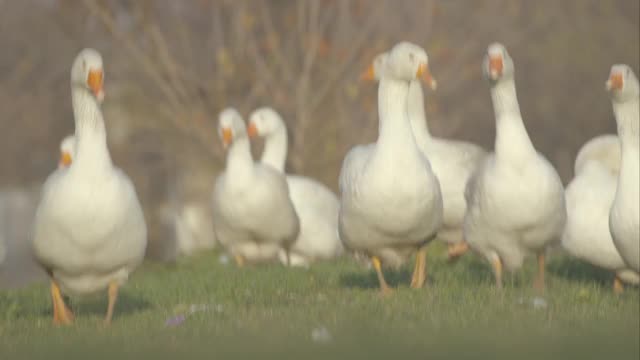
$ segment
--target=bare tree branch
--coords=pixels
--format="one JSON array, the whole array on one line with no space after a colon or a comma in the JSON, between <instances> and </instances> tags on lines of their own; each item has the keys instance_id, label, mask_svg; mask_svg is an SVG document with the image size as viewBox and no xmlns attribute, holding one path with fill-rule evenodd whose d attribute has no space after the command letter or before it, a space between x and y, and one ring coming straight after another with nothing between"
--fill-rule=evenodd
<instances>
[{"instance_id":1,"label":"bare tree branch","mask_svg":"<svg viewBox=\"0 0 640 360\"><path fill-rule=\"evenodd\" d=\"M134 41L119 30L115 21L112 16L99 6L95 0L82 0L85 5L95 16L99 18L112 34L125 45L125 47L136 61L141 65L141 69L146 72L164 94L166 98L172 105L175 111L179 111L181 107L178 97L174 90L163 78L155 62L151 61L145 53L135 45Z\"/></svg>"}]
</instances>

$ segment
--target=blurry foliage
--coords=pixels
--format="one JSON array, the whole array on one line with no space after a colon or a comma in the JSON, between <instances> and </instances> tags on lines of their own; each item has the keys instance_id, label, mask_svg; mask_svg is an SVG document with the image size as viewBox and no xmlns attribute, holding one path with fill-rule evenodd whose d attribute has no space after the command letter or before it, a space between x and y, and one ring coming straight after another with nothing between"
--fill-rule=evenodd
<instances>
[{"instance_id":1,"label":"blurry foliage","mask_svg":"<svg viewBox=\"0 0 640 360\"><path fill-rule=\"evenodd\" d=\"M580 145L596 134L615 131L610 103L603 86L611 64L624 62L639 70L639 1L557 0L479 0L475 1L413 0L208 1L0 0L0 98L1 118L0 186L41 182L55 166L59 141L73 129L68 82L70 63L82 47L95 47L105 57L107 98L104 107L114 161L133 177L150 219L158 206L175 199L194 198L208 201L215 176L225 162L215 131L218 112L227 106L235 106L246 116L257 106L269 105L281 112L290 129L289 171L311 175L336 189L341 160L352 145L374 141L377 133L377 86L359 83L358 76L375 55L401 40L413 41L428 50L432 72L441 84L437 92L427 92L426 105L431 131L436 135L473 141L491 149L495 125L487 86L479 69L486 46L495 40L505 43L515 61L518 93L527 129L538 149L549 157L565 180L570 179L573 158Z\"/></svg>"}]
</instances>

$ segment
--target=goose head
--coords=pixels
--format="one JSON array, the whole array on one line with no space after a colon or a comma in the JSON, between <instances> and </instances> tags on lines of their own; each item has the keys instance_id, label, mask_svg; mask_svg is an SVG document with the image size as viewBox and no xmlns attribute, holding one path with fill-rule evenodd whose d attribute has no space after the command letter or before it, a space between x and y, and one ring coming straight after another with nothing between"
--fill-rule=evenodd
<instances>
[{"instance_id":1,"label":"goose head","mask_svg":"<svg viewBox=\"0 0 640 360\"><path fill-rule=\"evenodd\" d=\"M360 79L364 81L379 81L382 76L389 54L388 52L384 52L377 55L372 62L365 71L361 74Z\"/></svg>"},{"instance_id":2,"label":"goose head","mask_svg":"<svg viewBox=\"0 0 640 360\"><path fill-rule=\"evenodd\" d=\"M486 78L492 83L496 83L503 79L512 79L514 75L514 64L504 45L497 43L493 43L488 47L483 64L483 72Z\"/></svg>"},{"instance_id":3,"label":"goose head","mask_svg":"<svg viewBox=\"0 0 640 360\"><path fill-rule=\"evenodd\" d=\"M622 64L617 64L612 66L608 80L606 82L606 88L610 93L612 99L621 102L635 98L636 99L639 97L640 89L638 80L632 69L628 65Z\"/></svg>"},{"instance_id":4,"label":"goose head","mask_svg":"<svg viewBox=\"0 0 640 360\"><path fill-rule=\"evenodd\" d=\"M435 91L437 83L431 74L428 64L428 56L424 49L414 44L407 42L400 42L390 50L382 76L390 76L400 80L411 81L417 79L421 79Z\"/></svg>"},{"instance_id":5,"label":"goose head","mask_svg":"<svg viewBox=\"0 0 640 360\"><path fill-rule=\"evenodd\" d=\"M71 73L71 79L72 87L78 87L83 88L90 92L96 98L99 103L103 100L105 95L103 87L104 76L103 61L99 52L93 49L87 48L81 51L77 56L72 66Z\"/></svg>"},{"instance_id":6,"label":"goose head","mask_svg":"<svg viewBox=\"0 0 640 360\"><path fill-rule=\"evenodd\" d=\"M234 140L247 136L246 128L243 120L239 112L233 108L226 108L219 114L218 133L221 140L222 140L223 148L226 149L232 144Z\"/></svg>"},{"instance_id":7,"label":"goose head","mask_svg":"<svg viewBox=\"0 0 640 360\"><path fill-rule=\"evenodd\" d=\"M75 135L69 135L63 139L60 145L60 157L58 167L61 168L65 168L70 166L73 160L75 153L76 146Z\"/></svg>"},{"instance_id":8,"label":"goose head","mask_svg":"<svg viewBox=\"0 0 640 360\"><path fill-rule=\"evenodd\" d=\"M248 134L250 138L261 137L266 137L282 129L284 123L281 117L273 108L267 107L262 107L252 112L249 119L248 130Z\"/></svg>"}]
</instances>

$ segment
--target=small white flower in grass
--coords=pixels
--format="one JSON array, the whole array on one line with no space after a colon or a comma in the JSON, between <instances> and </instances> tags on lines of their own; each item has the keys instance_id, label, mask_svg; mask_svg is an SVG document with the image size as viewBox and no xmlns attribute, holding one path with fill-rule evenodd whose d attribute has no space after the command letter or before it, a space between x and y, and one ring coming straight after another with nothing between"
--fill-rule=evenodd
<instances>
[{"instance_id":1,"label":"small white flower in grass","mask_svg":"<svg viewBox=\"0 0 640 360\"><path fill-rule=\"evenodd\" d=\"M535 297L529 301L522 297L518 298L517 303L517 304L521 305L525 305L530 303L534 309L539 310L545 309L549 306L547 302L544 298L537 296Z\"/></svg>"},{"instance_id":2,"label":"small white flower in grass","mask_svg":"<svg viewBox=\"0 0 640 360\"><path fill-rule=\"evenodd\" d=\"M191 304L189 305L179 304L174 308L174 312L178 314L171 317L166 320L165 326L169 327L173 327L181 325L186 321L188 317L198 312L204 312L213 311L219 313L223 312L223 308L221 304Z\"/></svg>"},{"instance_id":3,"label":"small white flower in grass","mask_svg":"<svg viewBox=\"0 0 640 360\"><path fill-rule=\"evenodd\" d=\"M532 301L534 309L546 309L548 305L546 300L544 298L536 296Z\"/></svg>"},{"instance_id":4,"label":"small white flower in grass","mask_svg":"<svg viewBox=\"0 0 640 360\"><path fill-rule=\"evenodd\" d=\"M204 304L193 304L191 305L190 305L188 313L191 314L195 313L196 312L204 311L208 310L209 306L210 305Z\"/></svg>"},{"instance_id":5,"label":"small white flower in grass","mask_svg":"<svg viewBox=\"0 0 640 360\"><path fill-rule=\"evenodd\" d=\"M219 263L223 265L228 265L230 260L229 256L227 254L223 254L218 257L218 259Z\"/></svg>"},{"instance_id":6,"label":"small white flower in grass","mask_svg":"<svg viewBox=\"0 0 640 360\"><path fill-rule=\"evenodd\" d=\"M190 315L197 312L207 312L212 311L217 313L221 313L223 311L223 307L221 304L217 304L211 303L213 304L191 304L189 307L188 314Z\"/></svg>"},{"instance_id":7,"label":"small white flower in grass","mask_svg":"<svg viewBox=\"0 0 640 360\"><path fill-rule=\"evenodd\" d=\"M322 326L316 328L314 328L311 333L311 337L314 342L319 343L329 343L332 339L332 337L329 331L326 327Z\"/></svg>"}]
</instances>

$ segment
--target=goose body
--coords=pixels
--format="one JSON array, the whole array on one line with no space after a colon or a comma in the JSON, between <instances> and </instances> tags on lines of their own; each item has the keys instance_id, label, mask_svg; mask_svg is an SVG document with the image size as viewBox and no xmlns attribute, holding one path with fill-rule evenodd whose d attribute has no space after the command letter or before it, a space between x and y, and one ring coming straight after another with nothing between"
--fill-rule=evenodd
<instances>
[{"instance_id":1,"label":"goose body","mask_svg":"<svg viewBox=\"0 0 640 360\"><path fill-rule=\"evenodd\" d=\"M568 253L577 258L616 273L615 290L619 289L621 281L633 284L637 284L640 280L638 273L630 269L624 262L614 244L609 229L609 214L615 195L617 183L617 176L611 173L610 166L612 162L602 162L597 158L590 160L579 159L584 162L577 168L581 169L566 188L565 195L568 216L562 239L562 246Z\"/></svg>"},{"instance_id":2,"label":"goose body","mask_svg":"<svg viewBox=\"0 0 640 360\"><path fill-rule=\"evenodd\" d=\"M338 234L338 222L339 202L337 196L323 184L304 176L287 175L286 179L290 190L290 196L296 212L300 220L300 232L290 250L290 265L297 266L308 266L315 261L330 260L342 255L344 248ZM278 257L282 263L286 263L286 254L281 250Z\"/></svg>"},{"instance_id":3,"label":"goose body","mask_svg":"<svg viewBox=\"0 0 640 360\"><path fill-rule=\"evenodd\" d=\"M63 291L75 295L90 294L104 289L112 282L122 285L127 279L129 274L142 262L146 247L146 231L143 214L132 183L120 170L115 169L112 175L101 174L99 178L77 175L71 170L60 170L50 176L44 186L41 201L37 211L34 241L34 249L37 258L59 283ZM96 187L101 190L96 193Z\"/></svg>"},{"instance_id":4,"label":"goose body","mask_svg":"<svg viewBox=\"0 0 640 360\"><path fill-rule=\"evenodd\" d=\"M435 237L442 223L442 200L439 183L432 170L428 160L416 145L406 111L409 82L416 77L416 69L426 69L427 57L423 50L412 44L400 43L391 51L387 70L379 83L378 101L379 105L379 136L376 143L362 146L357 146L350 150L344 159L339 179L341 194L339 225L340 236L347 247L356 251L363 251L373 258L383 292L388 288L380 270L381 263L396 266L402 264L410 254L421 248ZM411 284L422 283L424 279L418 280L415 276ZM421 271L417 266L414 275Z\"/></svg>"},{"instance_id":5,"label":"goose body","mask_svg":"<svg viewBox=\"0 0 640 360\"><path fill-rule=\"evenodd\" d=\"M86 48L78 56L72 69L72 95L75 123L76 153L72 166L59 168L45 182L35 219L33 245L35 257L51 276L54 286L69 294L82 295L92 293L109 288L110 304L106 320L110 322L118 287L126 281L129 275L143 260L147 242L144 216L132 182L122 171L113 166L107 147L104 123L99 103L102 99L102 59L96 51ZM68 316L63 316L62 322L68 322Z\"/></svg>"},{"instance_id":6,"label":"goose body","mask_svg":"<svg viewBox=\"0 0 640 360\"><path fill-rule=\"evenodd\" d=\"M217 178L213 195L214 227L218 241L235 257L239 267L246 261L254 263L276 260L280 249L283 248L288 252L299 231L299 221L289 196L289 190L284 175L269 166L253 162L250 151L250 146L244 123L237 111L229 108L221 113L219 127L222 138L228 148L226 171Z\"/></svg>"},{"instance_id":7,"label":"goose body","mask_svg":"<svg viewBox=\"0 0 640 360\"><path fill-rule=\"evenodd\" d=\"M621 146L618 136L610 134L604 134L593 138L583 145L578 152L574 165L574 174L576 175L582 172L582 168L589 162L594 161L607 168L611 174L617 177L620 169L621 159Z\"/></svg>"},{"instance_id":8,"label":"goose body","mask_svg":"<svg viewBox=\"0 0 640 360\"><path fill-rule=\"evenodd\" d=\"M611 208L609 220L610 231L615 245L627 265L636 272L640 272L640 206L639 202L640 190L640 169L639 144L640 140L639 107L639 87L638 80L632 70L626 65L614 65L611 70L610 77L607 86L610 92L621 145L621 163L614 201Z\"/></svg>"},{"instance_id":9,"label":"goose body","mask_svg":"<svg viewBox=\"0 0 640 360\"><path fill-rule=\"evenodd\" d=\"M180 206L174 216L174 220L176 232L177 247L180 254L188 256L193 255L201 251L205 251L215 248L216 244L216 239L212 219L210 213L211 209L198 202L186 202Z\"/></svg>"},{"instance_id":10,"label":"goose body","mask_svg":"<svg viewBox=\"0 0 640 360\"><path fill-rule=\"evenodd\" d=\"M477 145L465 142L438 138L431 135L429 131L424 108L424 97L421 84L415 80L410 83L408 98L408 112L417 145L428 158L434 173L439 181L443 202L443 224L437 238L449 244L449 253L452 258L464 252L465 246L463 235L463 224L466 205L464 194L467 183L472 174L486 156L486 151Z\"/></svg>"},{"instance_id":11,"label":"goose body","mask_svg":"<svg viewBox=\"0 0 640 360\"><path fill-rule=\"evenodd\" d=\"M300 221L300 231L295 241L290 248L290 264L296 266L307 266L318 260L328 260L341 255L344 249L337 230L339 205L339 201L336 195L328 188L319 182L308 177L293 175L286 175L291 200ZM260 136L265 137L265 149L261 158L261 163L270 166L284 174L287 150L287 136L285 124L280 115L274 110L270 108L259 108L251 114L249 125L249 135L254 136ZM281 262L286 263L287 259L284 250L280 250L279 257Z\"/></svg>"},{"instance_id":12,"label":"goose body","mask_svg":"<svg viewBox=\"0 0 640 360\"><path fill-rule=\"evenodd\" d=\"M467 207L464 222L464 236L470 246L492 263L498 286L502 287L502 267L512 271L520 268L526 255L538 254L539 270L536 284L540 289L544 283L544 253L546 246L555 240L559 240L566 221L566 211L562 183L556 171L544 156L538 153L531 142L523 123L516 96L512 62L502 44L493 44L489 48L484 70L492 82L491 92L496 118L496 136L494 153L487 158L470 179L465 192Z\"/></svg>"},{"instance_id":13,"label":"goose body","mask_svg":"<svg viewBox=\"0 0 640 360\"><path fill-rule=\"evenodd\" d=\"M170 199L170 202L159 208L159 217L164 225L170 228L173 236L172 242L175 246L176 255L183 256L190 256L216 248L217 242L213 225L211 204L209 199L202 200L198 199Z\"/></svg>"}]
</instances>

